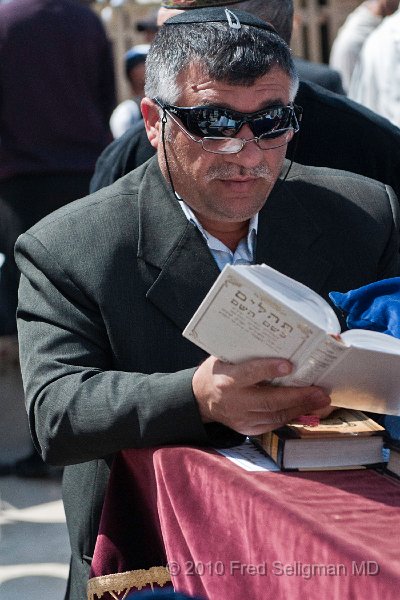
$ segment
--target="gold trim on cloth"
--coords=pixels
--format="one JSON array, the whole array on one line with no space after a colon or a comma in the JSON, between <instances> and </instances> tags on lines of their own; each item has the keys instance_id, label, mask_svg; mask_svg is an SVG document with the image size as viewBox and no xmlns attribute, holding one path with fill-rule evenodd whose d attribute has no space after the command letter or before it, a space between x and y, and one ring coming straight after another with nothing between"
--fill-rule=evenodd
<instances>
[{"instance_id":1,"label":"gold trim on cloth","mask_svg":"<svg viewBox=\"0 0 400 600\"><path fill-rule=\"evenodd\" d=\"M171 581L170 573L166 567L156 566L147 570L143 569L95 577L88 580L87 589L88 600L95 600L95 597L100 598L107 592L116 600L124 600L133 587L139 590L150 584L152 591L154 583L161 587Z\"/></svg>"}]
</instances>

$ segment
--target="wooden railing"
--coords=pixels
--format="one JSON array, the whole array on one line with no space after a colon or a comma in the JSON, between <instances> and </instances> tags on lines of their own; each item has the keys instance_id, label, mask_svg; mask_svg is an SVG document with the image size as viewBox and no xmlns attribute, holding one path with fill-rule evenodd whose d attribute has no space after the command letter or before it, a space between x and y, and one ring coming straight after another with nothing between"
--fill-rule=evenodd
<instances>
[{"instance_id":1,"label":"wooden railing","mask_svg":"<svg viewBox=\"0 0 400 600\"><path fill-rule=\"evenodd\" d=\"M295 10L295 19L292 40L292 47L295 54L304 58L318 62L328 62L330 50L334 39L338 30L350 12L351 12L362 2L359 0L294 0Z\"/></svg>"}]
</instances>

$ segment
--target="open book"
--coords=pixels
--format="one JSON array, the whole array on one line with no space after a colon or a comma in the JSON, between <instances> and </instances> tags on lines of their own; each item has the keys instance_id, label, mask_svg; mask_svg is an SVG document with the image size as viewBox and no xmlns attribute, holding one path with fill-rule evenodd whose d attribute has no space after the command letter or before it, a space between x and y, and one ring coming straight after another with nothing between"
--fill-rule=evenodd
<instances>
[{"instance_id":1,"label":"open book","mask_svg":"<svg viewBox=\"0 0 400 600\"><path fill-rule=\"evenodd\" d=\"M306 286L265 265L226 266L221 273L182 334L209 353L227 362L237 363L251 358L268 357L279 357L288 359L294 364L294 370L289 376L277 379L273 382L278 385L303 386L314 384L321 386L331 395L333 405L380 413L400 415L400 340L388 335L367 330L351 330L341 333L339 321L334 311L324 299Z\"/></svg>"}]
</instances>

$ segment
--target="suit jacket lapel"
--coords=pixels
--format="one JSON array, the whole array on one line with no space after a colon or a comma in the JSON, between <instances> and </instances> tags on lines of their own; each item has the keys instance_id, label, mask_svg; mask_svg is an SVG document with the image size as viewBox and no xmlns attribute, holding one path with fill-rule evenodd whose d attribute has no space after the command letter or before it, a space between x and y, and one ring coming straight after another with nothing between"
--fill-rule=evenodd
<instances>
[{"instance_id":1,"label":"suit jacket lapel","mask_svg":"<svg viewBox=\"0 0 400 600\"><path fill-rule=\"evenodd\" d=\"M155 160L151 161L139 191L139 238L138 257L157 268L159 272L147 293L147 298L182 330L188 322L219 274L219 270L201 234L195 226L187 220L176 199L163 177Z\"/></svg>"},{"instance_id":2,"label":"suit jacket lapel","mask_svg":"<svg viewBox=\"0 0 400 600\"><path fill-rule=\"evenodd\" d=\"M260 213L257 240L256 263L265 263L312 288L317 292L321 290L333 266L317 253L312 247L323 234L302 204L300 199L294 194L289 181L278 181Z\"/></svg>"}]
</instances>

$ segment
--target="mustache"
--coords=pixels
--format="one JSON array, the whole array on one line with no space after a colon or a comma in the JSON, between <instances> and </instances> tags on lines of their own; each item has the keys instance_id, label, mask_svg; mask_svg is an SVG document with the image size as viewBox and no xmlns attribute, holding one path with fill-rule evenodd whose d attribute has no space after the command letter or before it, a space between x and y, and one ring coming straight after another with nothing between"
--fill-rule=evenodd
<instances>
[{"instance_id":1,"label":"mustache","mask_svg":"<svg viewBox=\"0 0 400 600\"><path fill-rule=\"evenodd\" d=\"M206 174L206 180L211 181L214 179L232 179L236 177L246 177L271 179L272 175L271 171L268 166L264 164L249 168L243 166L231 164L224 164L220 165L214 165L209 168Z\"/></svg>"}]
</instances>

